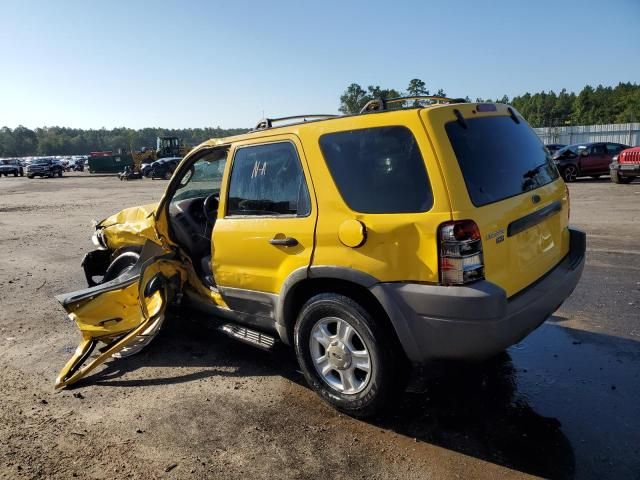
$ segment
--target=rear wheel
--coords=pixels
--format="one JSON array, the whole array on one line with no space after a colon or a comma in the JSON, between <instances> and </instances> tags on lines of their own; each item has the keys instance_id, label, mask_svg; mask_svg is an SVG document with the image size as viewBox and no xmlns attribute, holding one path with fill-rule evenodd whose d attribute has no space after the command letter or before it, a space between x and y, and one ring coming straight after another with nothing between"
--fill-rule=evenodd
<instances>
[{"instance_id":1,"label":"rear wheel","mask_svg":"<svg viewBox=\"0 0 640 480\"><path fill-rule=\"evenodd\" d=\"M563 179L567 182L574 182L577 178L578 174L578 170L576 166L574 165L568 165L563 169L562 173Z\"/></svg>"},{"instance_id":2,"label":"rear wheel","mask_svg":"<svg viewBox=\"0 0 640 480\"><path fill-rule=\"evenodd\" d=\"M350 298L338 294L324 293L312 297L302 308L297 320L294 333L296 355L305 376L311 387L326 401L338 409L350 415L361 417L371 416L384 408L401 388L403 375L399 375L400 355L390 335L372 316L366 309Z\"/></svg>"},{"instance_id":3,"label":"rear wheel","mask_svg":"<svg viewBox=\"0 0 640 480\"><path fill-rule=\"evenodd\" d=\"M163 177L166 181L167 180L171 179L172 175L173 174L169 171L168 171L166 172L165 172Z\"/></svg>"}]
</instances>

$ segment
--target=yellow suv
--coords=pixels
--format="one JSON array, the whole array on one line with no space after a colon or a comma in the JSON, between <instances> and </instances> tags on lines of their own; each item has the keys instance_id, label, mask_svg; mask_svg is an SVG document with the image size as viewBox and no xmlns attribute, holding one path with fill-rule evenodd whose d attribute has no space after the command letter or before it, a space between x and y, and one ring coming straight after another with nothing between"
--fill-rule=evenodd
<instances>
[{"instance_id":1,"label":"yellow suv","mask_svg":"<svg viewBox=\"0 0 640 480\"><path fill-rule=\"evenodd\" d=\"M57 297L82 332L82 342L55 382L59 389L77 380L109 357L133 355L151 341L162 325L167 304L177 299L210 313L227 335L269 350L277 340L294 347L306 379L321 397L349 415L365 416L376 412L400 389L409 367L444 359L485 360L519 341L548 318L574 290L584 266L585 233L569 228L569 194L549 154L525 120L509 105L467 103L430 97L372 101L359 115L289 117L283 127L265 119L249 134L204 142L183 158L159 204L127 209L97 224L94 242L99 249L87 254L82 263L90 288ZM97 357L89 358L98 342L106 343Z\"/></svg>"}]
</instances>

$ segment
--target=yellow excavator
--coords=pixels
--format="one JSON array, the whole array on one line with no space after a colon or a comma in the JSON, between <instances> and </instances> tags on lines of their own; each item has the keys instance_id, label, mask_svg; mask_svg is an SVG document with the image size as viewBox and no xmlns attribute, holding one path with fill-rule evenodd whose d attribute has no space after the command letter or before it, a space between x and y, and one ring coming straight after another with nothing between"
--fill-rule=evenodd
<instances>
[{"instance_id":1,"label":"yellow excavator","mask_svg":"<svg viewBox=\"0 0 640 480\"><path fill-rule=\"evenodd\" d=\"M170 157L184 157L192 148L185 144L182 138L171 136L163 136L156 139L156 149L145 147L136 151L131 151L133 166L130 170L121 174L121 179L127 179L141 178L142 164L149 164L158 159Z\"/></svg>"}]
</instances>

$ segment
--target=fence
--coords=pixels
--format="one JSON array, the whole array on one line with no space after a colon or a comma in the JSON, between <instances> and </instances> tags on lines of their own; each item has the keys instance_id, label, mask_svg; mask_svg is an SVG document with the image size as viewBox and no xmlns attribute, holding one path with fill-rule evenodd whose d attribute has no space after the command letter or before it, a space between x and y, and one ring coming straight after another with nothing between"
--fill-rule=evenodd
<instances>
[{"instance_id":1,"label":"fence","mask_svg":"<svg viewBox=\"0 0 640 480\"><path fill-rule=\"evenodd\" d=\"M636 146L640 145L640 123L629 123L625 124L592 125L582 126L546 127L534 129L544 144L572 144L594 142L607 142L620 143L632 146Z\"/></svg>"}]
</instances>

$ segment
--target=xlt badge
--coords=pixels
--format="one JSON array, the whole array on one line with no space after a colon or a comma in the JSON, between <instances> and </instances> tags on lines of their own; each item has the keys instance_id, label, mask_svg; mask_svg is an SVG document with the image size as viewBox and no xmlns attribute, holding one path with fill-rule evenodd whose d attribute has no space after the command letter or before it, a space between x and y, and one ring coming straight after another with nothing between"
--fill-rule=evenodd
<instances>
[{"instance_id":1,"label":"xlt badge","mask_svg":"<svg viewBox=\"0 0 640 480\"><path fill-rule=\"evenodd\" d=\"M500 229L490 233L486 235L486 240L496 239L496 243L500 243L504 241L504 235L505 231L504 229Z\"/></svg>"}]
</instances>

